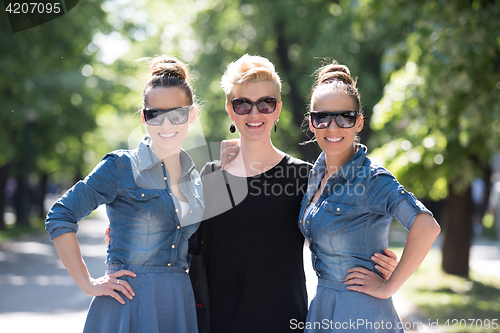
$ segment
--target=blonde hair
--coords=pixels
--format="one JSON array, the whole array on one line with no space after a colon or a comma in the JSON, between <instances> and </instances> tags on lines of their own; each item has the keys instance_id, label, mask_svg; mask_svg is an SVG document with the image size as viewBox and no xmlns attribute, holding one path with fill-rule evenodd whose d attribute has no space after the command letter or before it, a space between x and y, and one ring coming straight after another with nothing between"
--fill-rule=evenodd
<instances>
[{"instance_id":1,"label":"blonde hair","mask_svg":"<svg viewBox=\"0 0 500 333\"><path fill-rule=\"evenodd\" d=\"M254 83L254 82L267 81L273 85L277 99L281 101L281 83L279 75L276 73L274 65L266 58L259 56L251 56L247 54L234 61L227 66L226 70L221 79L221 86L226 96L226 104L228 104L244 89L247 82Z\"/></svg>"}]
</instances>

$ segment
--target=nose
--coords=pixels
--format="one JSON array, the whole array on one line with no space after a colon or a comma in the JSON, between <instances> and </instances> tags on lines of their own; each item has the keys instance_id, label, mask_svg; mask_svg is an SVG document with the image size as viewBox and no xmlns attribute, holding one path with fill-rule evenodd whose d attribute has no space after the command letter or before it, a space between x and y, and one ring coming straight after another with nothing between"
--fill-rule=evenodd
<instances>
[{"instance_id":1,"label":"nose","mask_svg":"<svg viewBox=\"0 0 500 333\"><path fill-rule=\"evenodd\" d=\"M256 105L255 104L253 105L252 106L250 113L247 115L252 116L258 116L259 114L259 112Z\"/></svg>"},{"instance_id":2,"label":"nose","mask_svg":"<svg viewBox=\"0 0 500 333\"><path fill-rule=\"evenodd\" d=\"M165 114L162 124L160 126L163 128L169 128L174 126L170 121L170 120Z\"/></svg>"},{"instance_id":3,"label":"nose","mask_svg":"<svg viewBox=\"0 0 500 333\"><path fill-rule=\"evenodd\" d=\"M332 116L330 123L328 127L329 130L335 130L340 128L337 124L334 117L336 116Z\"/></svg>"}]
</instances>

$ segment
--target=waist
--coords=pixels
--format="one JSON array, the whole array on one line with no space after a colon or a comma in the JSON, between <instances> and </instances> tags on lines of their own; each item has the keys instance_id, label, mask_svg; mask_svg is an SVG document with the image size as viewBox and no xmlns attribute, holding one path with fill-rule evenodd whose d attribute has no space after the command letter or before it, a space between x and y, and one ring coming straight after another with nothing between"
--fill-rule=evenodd
<instances>
[{"instance_id":1,"label":"waist","mask_svg":"<svg viewBox=\"0 0 500 333\"><path fill-rule=\"evenodd\" d=\"M347 289L347 287L349 285L343 284L345 283L329 280L323 279L319 278L321 279L318 279L318 286L335 290L340 291L351 291Z\"/></svg>"},{"instance_id":2,"label":"waist","mask_svg":"<svg viewBox=\"0 0 500 333\"><path fill-rule=\"evenodd\" d=\"M173 266L166 266L144 265L122 264L114 263L110 263L112 264L107 264L106 274L110 274L114 272L118 271L122 269L129 270L137 274L142 273L186 273L186 271L183 267Z\"/></svg>"}]
</instances>

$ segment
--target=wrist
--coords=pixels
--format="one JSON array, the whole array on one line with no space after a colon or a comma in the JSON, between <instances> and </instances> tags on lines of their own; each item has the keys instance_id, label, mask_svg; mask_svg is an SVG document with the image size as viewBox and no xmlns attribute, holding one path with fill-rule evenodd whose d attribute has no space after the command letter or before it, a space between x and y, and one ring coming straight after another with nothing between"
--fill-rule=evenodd
<instances>
[{"instance_id":1,"label":"wrist","mask_svg":"<svg viewBox=\"0 0 500 333\"><path fill-rule=\"evenodd\" d=\"M389 278L385 283L386 291L388 295L388 297L390 297L396 293L399 289L400 287L393 279Z\"/></svg>"},{"instance_id":2,"label":"wrist","mask_svg":"<svg viewBox=\"0 0 500 333\"><path fill-rule=\"evenodd\" d=\"M88 295L90 294L90 290L93 285L94 285L94 279L91 277L90 277L86 280L84 280L80 283L78 285L83 292Z\"/></svg>"}]
</instances>

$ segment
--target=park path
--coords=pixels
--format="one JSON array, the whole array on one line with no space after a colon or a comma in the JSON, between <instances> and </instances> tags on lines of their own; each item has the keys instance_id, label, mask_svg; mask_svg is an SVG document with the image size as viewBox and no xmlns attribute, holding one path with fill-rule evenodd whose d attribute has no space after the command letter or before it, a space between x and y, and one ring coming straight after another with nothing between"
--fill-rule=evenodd
<instances>
[{"instance_id":1,"label":"park path","mask_svg":"<svg viewBox=\"0 0 500 333\"><path fill-rule=\"evenodd\" d=\"M13 240L5 241L0 244L0 333L77 333L82 332L86 314L91 298L87 296L79 289L63 267L46 232L40 233ZM102 235L108 223L102 206L93 215L81 222L78 236L86 263L92 276L102 276L106 267L104 263L106 250ZM482 240L475 240L471 252L471 268L500 278L500 250L496 243ZM393 299L401 318L409 322L428 322L416 315L414 306L397 293ZM309 250L305 249L304 255L309 299L313 297L317 280L311 268ZM430 332L437 333L441 330L406 330L406 332Z\"/></svg>"}]
</instances>

